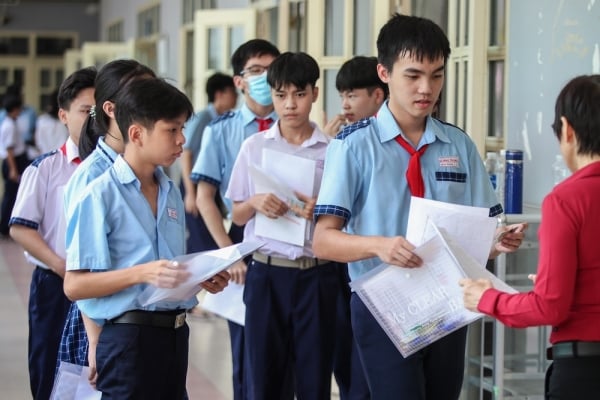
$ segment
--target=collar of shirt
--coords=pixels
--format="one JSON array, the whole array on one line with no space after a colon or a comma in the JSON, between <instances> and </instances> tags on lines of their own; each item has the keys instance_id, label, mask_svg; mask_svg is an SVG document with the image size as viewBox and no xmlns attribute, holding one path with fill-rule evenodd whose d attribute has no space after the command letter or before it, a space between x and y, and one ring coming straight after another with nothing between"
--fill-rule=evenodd
<instances>
[{"instance_id":1,"label":"collar of shirt","mask_svg":"<svg viewBox=\"0 0 600 400\"><path fill-rule=\"evenodd\" d=\"M381 107L377 114L377 118L372 118L371 123L377 124L379 137L382 144L383 143L392 140L399 134L408 141L407 137L402 132L388 106L388 99ZM428 116L426 122L425 130L417 147L418 149L427 144L431 144L437 139L446 143L450 143L451 142L447 135L434 124L431 116Z\"/></svg>"},{"instance_id":2,"label":"collar of shirt","mask_svg":"<svg viewBox=\"0 0 600 400\"><path fill-rule=\"evenodd\" d=\"M110 162L111 164L114 163L114 162L118 155L116 151L106 144L103 137L100 137L98 140L96 149L98 149L103 156L107 158Z\"/></svg>"},{"instance_id":3,"label":"collar of shirt","mask_svg":"<svg viewBox=\"0 0 600 400\"><path fill-rule=\"evenodd\" d=\"M217 114L217 112L212 102L206 107L206 109L209 114L211 118L211 120L213 120L219 116L219 114Z\"/></svg>"},{"instance_id":4,"label":"collar of shirt","mask_svg":"<svg viewBox=\"0 0 600 400\"><path fill-rule=\"evenodd\" d=\"M248 107L244 102L239 111L241 115L241 118L243 126L246 126L250 124L255 122L255 118L258 118ZM275 122L278 118L277 114L273 111L271 113L266 116L262 117L265 118L272 118Z\"/></svg>"},{"instance_id":5,"label":"collar of shirt","mask_svg":"<svg viewBox=\"0 0 600 400\"><path fill-rule=\"evenodd\" d=\"M65 155L68 161L68 162L72 162L75 158L79 158L79 154L78 147L73 141L71 137L69 137L65 143L66 153Z\"/></svg>"},{"instance_id":6,"label":"collar of shirt","mask_svg":"<svg viewBox=\"0 0 600 400\"><path fill-rule=\"evenodd\" d=\"M325 135L320 129L317 124L311 121L310 124L313 127L313 131L311 137L302 143L300 147L310 147L318 143L323 143L328 144L330 140L329 136ZM285 140L281 135L278 123L274 123L268 130L264 132L265 139L269 139L278 141Z\"/></svg>"},{"instance_id":7,"label":"collar of shirt","mask_svg":"<svg viewBox=\"0 0 600 400\"><path fill-rule=\"evenodd\" d=\"M115 174L120 183L125 185L134 183L139 190L141 188L140 183L137 177L132 169L129 165L120 154L116 159L113 165L114 171L115 169ZM154 174L159 184L160 189L166 193L170 190L171 181L164 172L162 168L157 167Z\"/></svg>"}]
</instances>

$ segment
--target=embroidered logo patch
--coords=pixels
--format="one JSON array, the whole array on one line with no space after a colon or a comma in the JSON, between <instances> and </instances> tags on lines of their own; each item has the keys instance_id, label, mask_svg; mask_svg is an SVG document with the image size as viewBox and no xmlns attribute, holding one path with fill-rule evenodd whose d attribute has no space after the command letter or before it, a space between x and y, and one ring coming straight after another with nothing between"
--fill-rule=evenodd
<instances>
[{"instance_id":1,"label":"embroidered logo patch","mask_svg":"<svg viewBox=\"0 0 600 400\"><path fill-rule=\"evenodd\" d=\"M442 167L459 167L459 158L456 156L449 156L447 157L439 157L439 166Z\"/></svg>"},{"instance_id":2,"label":"embroidered logo patch","mask_svg":"<svg viewBox=\"0 0 600 400\"><path fill-rule=\"evenodd\" d=\"M172 218L173 219L177 219L177 213L176 209L167 207L167 211L168 217Z\"/></svg>"}]
</instances>

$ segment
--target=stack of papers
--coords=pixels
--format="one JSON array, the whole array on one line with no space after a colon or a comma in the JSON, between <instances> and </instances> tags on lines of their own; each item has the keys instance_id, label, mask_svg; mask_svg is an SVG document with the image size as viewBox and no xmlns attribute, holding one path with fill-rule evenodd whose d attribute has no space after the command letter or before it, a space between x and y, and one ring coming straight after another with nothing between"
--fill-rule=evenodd
<instances>
[{"instance_id":1,"label":"stack of papers","mask_svg":"<svg viewBox=\"0 0 600 400\"><path fill-rule=\"evenodd\" d=\"M300 203L293 191L301 193L307 196L314 196L314 187L316 164L314 160L284 153L267 148L263 150L261 166L251 165L249 170L255 189L255 193L273 193L289 205L296 203ZM310 227L309 221L302 217L297 216L289 210L285 215L277 218L270 218L260 212L255 215L255 235L269 238L299 246L304 246Z\"/></svg>"},{"instance_id":2,"label":"stack of papers","mask_svg":"<svg viewBox=\"0 0 600 400\"><path fill-rule=\"evenodd\" d=\"M413 240L408 240L419 246L413 251L424 261L420 268L405 268L383 264L351 283L352 289L356 292L402 355L406 357L454 331L482 317L480 313L474 313L464 308L462 290L458 283L461 278L490 279L496 288L511 293L517 292L486 270L480 247L484 246L485 254L489 254L496 224L480 220L477 210L459 211L462 206L441 205L426 199L428 212L413 212L412 203L409 227ZM466 241L473 241L477 243L467 243L473 254L460 245ZM447 227L439 228L434 221L440 221ZM423 210L423 204L419 204L415 209Z\"/></svg>"}]
</instances>

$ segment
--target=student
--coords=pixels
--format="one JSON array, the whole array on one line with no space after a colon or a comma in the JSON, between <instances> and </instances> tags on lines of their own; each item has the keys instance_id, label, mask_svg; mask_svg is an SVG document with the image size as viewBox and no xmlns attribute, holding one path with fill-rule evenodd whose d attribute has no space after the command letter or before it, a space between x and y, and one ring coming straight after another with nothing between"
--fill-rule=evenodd
<instances>
[{"instance_id":1,"label":"student","mask_svg":"<svg viewBox=\"0 0 600 400\"><path fill-rule=\"evenodd\" d=\"M25 143L18 130L16 121L21 111L23 104L20 96L12 94L6 94L3 98L3 104L6 115L0 124L0 158L2 158L2 175L4 183L4 193L0 210L0 234L4 237L9 236L9 221L16 198L22 173L25 169L29 162L27 157Z\"/></svg>"},{"instance_id":2,"label":"student","mask_svg":"<svg viewBox=\"0 0 600 400\"><path fill-rule=\"evenodd\" d=\"M250 381L250 399L292 399L294 391L298 399L329 399L331 394L331 378L335 337L335 315L340 283L339 276L339 264L313 257L310 238L301 246L255 235L255 215L260 212L270 218L284 218L289 211L310 220L321 179L322 168L329 139L308 117L319 93L315 83L319 77L319 68L315 60L306 53L287 53L281 55L272 62L267 74L275 109L281 119L261 135L253 135L243 143L233 169L226 196L233 201L233 223L245 225L244 240L261 240L266 244L254 255L248 271L244 295L246 307L245 331ZM289 205L272 193L256 194L253 180L248 171L251 165L263 165L263 149L274 149L280 152L316 161L314 193L296 193L303 206ZM289 165L281 168L294 168Z\"/></svg>"},{"instance_id":3,"label":"student","mask_svg":"<svg viewBox=\"0 0 600 400\"><path fill-rule=\"evenodd\" d=\"M16 119L17 131L25 143L28 160L30 162L40 154L36 146L34 134L36 129L36 123L37 115L36 111L32 106L25 104L22 86L20 83L13 83L7 87L5 94L9 96L15 96L20 98L23 104L19 114ZM6 109L2 109L0 112L0 122L3 121L7 114Z\"/></svg>"},{"instance_id":4,"label":"student","mask_svg":"<svg viewBox=\"0 0 600 400\"><path fill-rule=\"evenodd\" d=\"M72 206L91 181L99 176L110 168L119 154L124 152L124 143L123 136L115 120L114 111L116 97L130 81L137 79L151 78L155 77L153 70L137 61L129 59L118 59L105 64L98 72L95 82L95 104L85 122L81 135L79 148L88 154L69 180L65 188L64 208L68 220L72 215ZM72 302L62 335L58 356L57 366L63 361L78 365L90 365L90 379L93 385L96 376L95 361L95 347L101 329L88 318L80 313L76 302ZM96 147L89 155L90 146Z\"/></svg>"},{"instance_id":5,"label":"student","mask_svg":"<svg viewBox=\"0 0 600 400\"><path fill-rule=\"evenodd\" d=\"M39 157L27 167L23 175L10 222L10 234L25 250L26 257L35 267L31 281L29 301L29 344L28 353L31 391L35 399L49 399L53 386L57 355L62 331L70 302L63 293L63 279L65 272L65 218L62 212L64 186L79 163L77 145L81 129L84 121L94 103L94 81L97 71L93 68L86 68L77 71L65 79L58 92L59 118L69 131L69 138L60 148Z\"/></svg>"},{"instance_id":6,"label":"student","mask_svg":"<svg viewBox=\"0 0 600 400\"><path fill-rule=\"evenodd\" d=\"M388 96L388 87L379 77L377 73L377 57L356 56L342 64L342 65L336 77L336 87L342 100L342 113L335 116L324 126L323 131L331 136L337 135L343 126L354 123L362 119L374 116Z\"/></svg>"},{"instance_id":7,"label":"student","mask_svg":"<svg viewBox=\"0 0 600 400\"><path fill-rule=\"evenodd\" d=\"M321 189L315 210L316 223L313 248L317 257L349 263L350 278L355 279L376 267L382 262L408 268L420 267L421 261L412 251L415 247L404 239L411 195L452 203L490 208L490 217L502 212L482 162L473 143L462 130L429 117L443 86L445 66L450 50L448 40L442 30L429 19L395 14L381 29L377 40L379 77L390 87L390 96L375 117L348 127L330 144ZM353 294L351 301L352 326L373 399L458 399L462 383L465 345L467 328L460 329L405 359L395 347L357 295ZM491 251L491 256L517 249L523 237L522 231L506 235ZM519 231L525 227L517 224Z\"/></svg>"},{"instance_id":8,"label":"student","mask_svg":"<svg viewBox=\"0 0 600 400\"><path fill-rule=\"evenodd\" d=\"M559 141L560 151L573 175L555 187L543 201L542 210L543 219L539 229L540 244L538 272L534 279L534 289L528 293L508 294L493 288L488 280L462 280L466 308L487 314L509 326L522 328L530 326L552 325L550 340L552 347L548 349L549 360L554 360L546 372L545 399L592 399L600 394L600 383L597 373L600 367L600 299L598 292L600 277L600 261L597 255L596 243L600 228L598 224L600 213L597 203L600 191L600 74L575 77L562 89L556 101L553 129Z\"/></svg>"},{"instance_id":9,"label":"student","mask_svg":"<svg viewBox=\"0 0 600 400\"><path fill-rule=\"evenodd\" d=\"M266 79L266 73L271 63L279 54L278 49L269 42L261 39L253 39L243 44L233 53L231 60L234 76L234 83L244 96L244 103L239 110L226 113L212 122L205 130L199 155L192 170L192 181L197 183L197 207L215 243L221 248L242 241L243 228L232 222L229 232L225 230L221 211L215 199L218 192L223 197L228 186L232 168L239 150L244 139L260 131L266 130L277 118L273 108L270 89ZM245 400L244 365L244 344L243 327L228 320L232 352L234 400ZM240 284L245 282L246 267L245 261L240 261L229 269L233 281ZM231 211L231 203L226 201L227 210Z\"/></svg>"},{"instance_id":10,"label":"student","mask_svg":"<svg viewBox=\"0 0 600 400\"><path fill-rule=\"evenodd\" d=\"M185 234L184 209L180 192L163 171L180 156L185 139L183 135L184 122L194 113L192 106L185 94L161 79L137 79L125 86L115 98L115 117L126 144L123 156L118 156L111 168L91 183L73 206L73 212L67 223L67 270L64 287L67 297L77 301L81 311L102 327L96 351L97 389L103 393L103 398L183 399L186 395L185 385L188 361L188 327L185 321L186 310L198 303L194 295L184 301L163 301L144 307L139 302L140 293L149 285L160 287L175 287L189 277L188 271L169 260L185 252ZM223 271L201 285L209 291L218 292L226 286L229 275Z\"/></svg>"},{"instance_id":11,"label":"student","mask_svg":"<svg viewBox=\"0 0 600 400\"><path fill-rule=\"evenodd\" d=\"M237 98L237 92L232 76L217 72L208 78L206 84L206 92L209 104L205 109L196 113L186 126L184 130L186 141L181 159L181 188L184 199L186 214L186 226L188 231L187 242L187 252L192 253L214 249L218 248L199 213L196 203L196 185L191 179L192 167L197 159L200 150L203 132L206 126L213 120L236 106ZM220 194L216 193L216 200L221 204Z\"/></svg>"},{"instance_id":12,"label":"student","mask_svg":"<svg viewBox=\"0 0 600 400\"><path fill-rule=\"evenodd\" d=\"M58 89L51 94L48 106L45 112L36 119L35 142L37 147L41 154L44 154L59 148L67 139L70 136L68 130L59 118L58 114L59 110L58 99Z\"/></svg>"}]
</instances>

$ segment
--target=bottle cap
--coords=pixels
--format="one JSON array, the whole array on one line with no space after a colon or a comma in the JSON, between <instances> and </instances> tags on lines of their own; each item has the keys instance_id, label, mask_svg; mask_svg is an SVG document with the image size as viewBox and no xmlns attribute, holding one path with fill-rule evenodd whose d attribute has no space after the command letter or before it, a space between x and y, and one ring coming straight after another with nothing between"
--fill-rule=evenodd
<instances>
[{"instance_id":1,"label":"bottle cap","mask_svg":"<svg viewBox=\"0 0 600 400\"><path fill-rule=\"evenodd\" d=\"M509 160L523 160L523 152L520 150L507 150L506 153L506 159Z\"/></svg>"}]
</instances>

